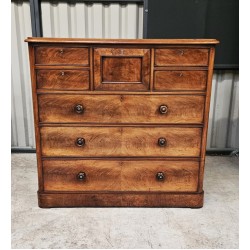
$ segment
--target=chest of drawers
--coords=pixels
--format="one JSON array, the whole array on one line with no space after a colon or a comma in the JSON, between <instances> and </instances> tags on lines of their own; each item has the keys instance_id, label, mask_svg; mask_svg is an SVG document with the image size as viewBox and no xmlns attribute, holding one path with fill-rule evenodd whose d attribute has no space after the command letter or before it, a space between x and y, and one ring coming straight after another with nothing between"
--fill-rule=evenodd
<instances>
[{"instance_id":1,"label":"chest of drawers","mask_svg":"<svg viewBox=\"0 0 250 250\"><path fill-rule=\"evenodd\" d=\"M203 207L203 181L208 119L215 47L218 41L213 39L139 40L64 39L52 38L27 38L29 49L36 141L39 189L38 194L39 206L44 208L53 207L101 206L166 207Z\"/></svg>"}]
</instances>

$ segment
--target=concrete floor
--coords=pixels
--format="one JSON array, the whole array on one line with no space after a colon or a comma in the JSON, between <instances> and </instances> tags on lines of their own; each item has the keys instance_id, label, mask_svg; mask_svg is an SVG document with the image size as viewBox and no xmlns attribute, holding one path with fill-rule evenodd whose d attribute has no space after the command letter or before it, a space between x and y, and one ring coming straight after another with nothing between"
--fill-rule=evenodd
<instances>
[{"instance_id":1,"label":"concrete floor","mask_svg":"<svg viewBox=\"0 0 250 250\"><path fill-rule=\"evenodd\" d=\"M213 156L207 157L204 188L205 192L205 203L203 209L159 208L74 208L40 209L37 205L36 190L37 192L36 154L12 154L12 248L45 248L49 249L94 248L168 248L176 249L183 248L215 248L219 249L228 248L238 248L238 157L217 157Z\"/></svg>"}]
</instances>

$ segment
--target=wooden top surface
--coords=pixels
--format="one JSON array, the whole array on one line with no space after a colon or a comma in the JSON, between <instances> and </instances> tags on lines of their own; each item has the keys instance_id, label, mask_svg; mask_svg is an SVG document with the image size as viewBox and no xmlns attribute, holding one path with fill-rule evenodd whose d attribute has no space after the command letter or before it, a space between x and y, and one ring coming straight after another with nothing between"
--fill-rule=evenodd
<instances>
[{"instance_id":1,"label":"wooden top surface","mask_svg":"<svg viewBox=\"0 0 250 250\"><path fill-rule=\"evenodd\" d=\"M142 44L204 44L202 45L218 44L219 42L218 40L214 39L98 39L86 38L82 39L78 38L56 38L36 37L28 37L25 41L25 42L34 43L70 43L91 44Z\"/></svg>"}]
</instances>

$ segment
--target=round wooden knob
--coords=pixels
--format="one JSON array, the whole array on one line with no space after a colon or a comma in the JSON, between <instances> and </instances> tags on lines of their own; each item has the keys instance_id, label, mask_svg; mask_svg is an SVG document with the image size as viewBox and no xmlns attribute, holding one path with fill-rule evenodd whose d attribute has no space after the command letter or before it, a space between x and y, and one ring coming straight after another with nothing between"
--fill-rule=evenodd
<instances>
[{"instance_id":1,"label":"round wooden knob","mask_svg":"<svg viewBox=\"0 0 250 250\"><path fill-rule=\"evenodd\" d=\"M162 114L166 114L168 110L168 107L165 105L161 105L159 108L159 112Z\"/></svg>"},{"instance_id":2,"label":"round wooden knob","mask_svg":"<svg viewBox=\"0 0 250 250\"><path fill-rule=\"evenodd\" d=\"M77 104L74 108L75 112L79 114L82 114L84 111L84 109L82 105L81 104Z\"/></svg>"},{"instance_id":3,"label":"round wooden knob","mask_svg":"<svg viewBox=\"0 0 250 250\"><path fill-rule=\"evenodd\" d=\"M162 147L166 146L167 143L166 138L159 138L158 141L158 145Z\"/></svg>"},{"instance_id":4,"label":"round wooden knob","mask_svg":"<svg viewBox=\"0 0 250 250\"><path fill-rule=\"evenodd\" d=\"M84 146L85 144L85 139L83 138L77 138L76 143L77 146Z\"/></svg>"},{"instance_id":5,"label":"round wooden knob","mask_svg":"<svg viewBox=\"0 0 250 250\"><path fill-rule=\"evenodd\" d=\"M86 175L85 172L81 172L77 174L77 179L80 181L82 181L86 179Z\"/></svg>"},{"instance_id":6,"label":"round wooden knob","mask_svg":"<svg viewBox=\"0 0 250 250\"><path fill-rule=\"evenodd\" d=\"M156 175L156 179L159 181L163 181L165 177L164 173L162 172L158 172Z\"/></svg>"}]
</instances>

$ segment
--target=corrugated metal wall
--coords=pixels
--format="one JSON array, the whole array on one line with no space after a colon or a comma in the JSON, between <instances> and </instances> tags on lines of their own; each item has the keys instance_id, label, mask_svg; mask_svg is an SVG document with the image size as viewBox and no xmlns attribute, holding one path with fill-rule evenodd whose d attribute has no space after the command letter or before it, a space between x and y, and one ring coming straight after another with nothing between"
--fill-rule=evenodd
<instances>
[{"instance_id":1,"label":"corrugated metal wall","mask_svg":"<svg viewBox=\"0 0 250 250\"><path fill-rule=\"evenodd\" d=\"M71 3L56 1L42 1L41 5L43 33L44 37L65 37L120 38L142 38L143 22L143 6L132 3L125 5L115 3L111 4L103 4L99 3L91 4L82 3L78 1L71 1ZM31 36L31 28L29 2L20 0L13 0L11 4L12 6L12 131L12 147L35 147L34 138L32 107L30 82L27 45L23 41L27 36ZM239 106L238 102L239 80L238 72L234 71L222 71L215 71L213 79L213 83L207 147L210 149L235 149L239 147Z\"/></svg>"}]
</instances>

